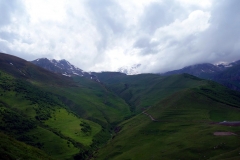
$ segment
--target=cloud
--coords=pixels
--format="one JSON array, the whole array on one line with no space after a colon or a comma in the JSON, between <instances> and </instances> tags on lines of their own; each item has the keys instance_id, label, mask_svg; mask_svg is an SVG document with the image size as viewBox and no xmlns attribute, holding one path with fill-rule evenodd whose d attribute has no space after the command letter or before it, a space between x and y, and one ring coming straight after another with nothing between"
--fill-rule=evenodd
<instances>
[{"instance_id":1,"label":"cloud","mask_svg":"<svg viewBox=\"0 0 240 160\"><path fill-rule=\"evenodd\" d=\"M240 14L240 12L237 6L240 5L240 1L236 0L228 1L220 0L222 1L216 1L216 4L213 8L211 13L210 26L201 36L199 42L200 40L200 46L204 52L209 53L207 54L211 55L210 61L214 62L226 60L227 61L232 61L240 59L239 52L240 47L239 46L240 34L238 30L240 26L240 21L237 17L236 15Z\"/></svg>"},{"instance_id":2,"label":"cloud","mask_svg":"<svg viewBox=\"0 0 240 160\"><path fill-rule=\"evenodd\" d=\"M231 61L239 59L239 38L240 36L238 30L240 26L240 21L237 16L240 12L238 8L240 2L237 0L225 1L227 0L204 0L200 1L184 0L173 0L169 1L161 0L132 0L128 1L110 0L101 0L97 1L91 0L73 0L69 1L65 0L36 0L0 1L0 14L5 16L0 17L0 51L9 53L30 60L43 57L61 59L66 59L84 70L92 70L96 71L107 70L117 70L120 66L131 65L141 63L141 72L162 72L183 67L191 64L207 62L214 63L220 61Z\"/></svg>"},{"instance_id":3,"label":"cloud","mask_svg":"<svg viewBox=\"0 0 240 160\"><path fill-rule=\"evenodd\" d=\"M14 21L16 21L16 17L14 15L18 14L22 14L21 13L24 9L24 8L20 1L16 0L7 1L1 0L0 3L0 15L3 15L1 16L0 17L0 26L4 26L9 24Z\"/></svg>"}]
</instances>

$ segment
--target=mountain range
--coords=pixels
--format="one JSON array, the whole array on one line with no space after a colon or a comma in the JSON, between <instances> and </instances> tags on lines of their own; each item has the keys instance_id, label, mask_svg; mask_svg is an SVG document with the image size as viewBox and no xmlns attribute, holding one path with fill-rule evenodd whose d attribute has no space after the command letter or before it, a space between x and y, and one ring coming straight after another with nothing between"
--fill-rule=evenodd
<instances>
[{"instance_id":1,"label":"mountain range","mask_svg":"<svg viewBox=\"0 0 240 160\"><path fill-rule=\"evenodd\" d=\"M175 73L170 75L150 74L127 75L119 72L86 73L65 60L58 60L39 59L32 62L11 55L0 53L0 159L76 159L92 159L101 160L109 159L113 160L130 159L134 160L143 159L163 160L180 159L240 159L239 151L240 147L240 124L239 120L240 114L240 93L209 79L217 76L224 82L237 86L238 78L238 66L237 62L230 67L222 66L217 66L217 69L208 64L204 67L191 67L201 71L205 70L210 76L207 80L187 73ZM213 71L217 73L212 76Z\"/></svg>"},{"instance_id":2,"label":"mountain range","mask_svg":"<svg viewBox=\"0 0 240 160\"><path fill-rule=\"evenodd\" d=\"M238 82L240 79L240 60L230 63L223 63L215 65L214 64L206 63L199 64L188 66L178 70L169 71L161 74L166 76L171 75L181 74L185 73L193 75L200 78L212 80L222 84L226 86L231 89L240 91L240 85ZM91 79L95 81L100 82L99 78L98 78L94 72L86 72L73 65L67 61L63 59L61 60L56 60L54 59L50 60L46 58L42 58L31 61L31 63L55 73L70 77L73 76L82 76ZM125 66L118 69L117 72L123 73L127 75L132 75L141 74L138 70L141 65L142 64L135 64L131 66Z\"/></svg>"},{"instance_id":3,"label":"mountain range","mask_svg":"<svg viewBox=\"0 0 240 160\"><path fill-rule=\"evenodd\" d=\"M240 61L236 61L228 64L220 64L216 65L208 63L198 64L190 66L185 67L181 69L167 72L160 75L167 75L165 76L172 75L181 74L185 73L190 74L196 76L200 78L212 80L222 84L230 88L231 89L240 91L240 83L239 85L240 77Z\"/></svg>"}]
</instances>

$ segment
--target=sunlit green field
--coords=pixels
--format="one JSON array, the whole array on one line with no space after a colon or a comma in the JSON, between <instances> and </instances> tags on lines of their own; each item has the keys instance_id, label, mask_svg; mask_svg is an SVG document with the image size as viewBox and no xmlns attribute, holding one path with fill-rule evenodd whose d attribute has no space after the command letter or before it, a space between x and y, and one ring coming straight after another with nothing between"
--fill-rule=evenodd
<instances>
[{"instance_id":1,"label":"sunlit green field","mask_svg":"<svg viewBox=\"0 0 240 160\"><path fill-rule=\"evenodd\" d=\"M101 131L101 126L93 122L81 119L80 119L75 115L66 111L65 109L58 109L53 113L52 118L51 118L46 121L45 124L59 131L64 135L73 139L78 142L82 143L84 145L90 145L92 142L93 136L97 134L97 133ZM80 129L83 128L79 125L83 122L85 122L89 124L91 128L91 129L90 133L85 133Z\"/></svg>"}]
</instances>

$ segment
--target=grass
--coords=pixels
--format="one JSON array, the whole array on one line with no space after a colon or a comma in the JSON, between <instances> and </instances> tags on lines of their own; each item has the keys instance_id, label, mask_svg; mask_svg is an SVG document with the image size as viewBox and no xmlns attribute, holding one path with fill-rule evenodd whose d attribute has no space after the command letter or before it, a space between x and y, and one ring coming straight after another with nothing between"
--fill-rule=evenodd
<instances>
[{"instance_id":1,"label":"grass","mask_svg":"<svg viewBox=\"0 0 240 160\"><path fill-rule=\"evenodd\" d=\"M9 160L16 159L33 160L31 159L40 160L44 159L47 160L52 160L55 159L49 156L41 150L37 148L35 148L22 142L20 142L11 137L6 135L6 134L0 132L0 155L1 159L4 159Z\"/></svg>"},{"instance_id":2,"label":"grass","mask_svg":"<svg viewBox=\"0 0 240 160\"><path fill-rule=\"evenodd\" d=\"M32 65L25 61L13 56L6 60L7 55L1 53L0 62L0 129L7 137L0 140L2 149L0 153L9 158L17 159L19 155L25 159L34 159L38 153L48 158L45 153L57 159L73 159L74 154L81 159L89 158L94 151L97 151L93 158L98 159L219 159L239 159L240 141L239 136L214 136L213 133L217 131L226 131L240 134L240 128L217 125L215 122L224 121L239 121L240 113L239 109L240 103L240 94L229 90L215 83L203 80L187 74L171 76L162 76L151 74L128 76L118 73L98 73L101 83L94 82L81 77L69 78L57 75ZM110 139L107 145L103 145L108 139L113 128L117 125L121 130ZM159 121L155 122L140 112L149 108L146 112ZM14 136L9 142L3 139L9 139L7 135ZM33 146L31 147L17 141L17 139ZM33 147L39 147L41 151ZM27 155L27 149L31 154ZM98 150L99 146L104 146Z\"/></svg>"},{"instance_id":3,"label":"grass","mask_svg":"<svg viewBox=\"0 0 240 160\"><path fill-rule=\"evenodd\" d=\"M88 118L95 120L96 122L100 121L106 125L110 123L115 123L119 122L123 120L131 114L128 104L108 90L103 86L96 82L87 80L83 78L79 77L74 80L78 83L79 87L48 87L48 89L59 95L61 97L67 97L67 99L62 99L63 103L67 105L69 109L73 111L83 118Z\"/></svg>"},{"instance_id":4,"label":"grass","mask_svg":"<svg viewBox=\"0 0 240 160\"><path fill-rule=\"evenodd\" d=\"M102 131L101 126L93 122L79 118L65 109L63 108L67 108L58 98L58 97L50 92L36 86L31 83L17 79L4 72L1 72L0 77L0 103L1 107L0 122L0 130L24 142L40 148L50 155L58 159L72 159L74 155L78 154L81 150L85 149L84 145L89 146L95 138L95 135ZM91 134L87 135L82 133L75 134L73 128L79 128L81 131L80 123L83 121L91 125ZM49 126L47 127L43 125L46 122ZM28 125L34 126L29 128Z\"/></svg>"},{"instance_id":5,"label":"grass","mask_svg":"<svg viewBox=\"0 0 240 160\"><path fill-rule=\"evenodd\" d=\"M166 97L181 90L187 89L193 87L197 87L206 84L206 81L187 74L179 75L167 76L163 76L152 74L146 74L127 76L121 74L114 77L109 77L109 79L103 78L99 80L103 80L107 84L108 88L124 99L126 102L132 106L132 111L140 112L147 107L155 104Z\"/></svg>"},{"instance_id":6,"label":"grass","mask_svg":"<svg viewBox=\"0 0 240 160\"><path fill-rule=\"evenodd\" d=\"M217 102L206 96L199 93L195 90L190 89L176 93L171 96L164 99L150 108L147 112L155 118L159 120L159 122L154 122L147 116L143 114L140 114L120 124L122 129L104 148L100 149L95 159L109 159L113 160L122 159L170 159L206 159L222 157L227 158L234 157L239 159L240 141L239 136L214 136L213 133L217 131L225 131L240 134L240 127L231 127L212 124L214 122L226 120L230 121L239 120L240 114L240 110L223 103ZM229 113L223 116L222 112Z\"/></svg>"},{"instance_id":7,"label":"grass","mask_svg":"<svg viewBox=\"0 0 240 160\"><path fill-rule=\"evenodd\" d=\"M87 146L91 145L93 137L99 132L101 131L101 126L96 123L86 120L80 119L75 115L66 111L65 109L59 109L55 111L55 113L51 116L53 117L49 119L44 123L51 127L59 131L64 135L73 139L78 142L82 143L82 144ZM80 124L83 122L85 122L90 125L91 129L91 133L87 134L82 131L81 132L81 128Z\"/></svg>"},{"instance_id":8,"label":"grass","mask_svg":"<svg viewBox=\"0 0 240 160\"><path fill-rule=\"evenodd\" d=\"M62 138L58 136L52 132L46 129L41 127L37 127L37 128L29 132L27 135L31 137L32 136L34 136L35 137L34 142L37 143L43 144L41 148L44 151L48 154L57 159L71 159L73 156L74 155L78 153L80 149L77 148L73 146L73 144L67 140Z\"/></svg>"}]
</instances>

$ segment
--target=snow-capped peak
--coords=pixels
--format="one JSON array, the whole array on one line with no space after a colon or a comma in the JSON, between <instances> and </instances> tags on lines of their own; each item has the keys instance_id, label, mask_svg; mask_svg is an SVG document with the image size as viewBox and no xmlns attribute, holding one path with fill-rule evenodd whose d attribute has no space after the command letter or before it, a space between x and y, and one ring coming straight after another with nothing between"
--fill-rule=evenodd
<instances>
[{"instance_id":1,"label":"snow-capped peak","mask_svg":"<svg viewBox=\"0 0 240 160\"><path fill-rule=\"evenodd\" d=\"M128 75L135 75L140 73L138 70L141 65L142 64L133 64L135 65L128 66L124 66L118 69L117 71L123 73L127 74Z\"/></svg>"},{"instance_id":2,"label":"snow-capped peak","mask_svg":"<svg viewBox=\"0 0 240 160\"><path fill-rule=\"evenodd\" d=\"M99 81L96 76L93 75L86 72L85 72L79 68L73 65L66 60L65 59L59 60L43 58L39 58L41 59L37 59L33 61L32 62L32 63L38 66L48 70L52 72L60 74L66 76L70 77L75 76L87 77L88 78L96 81L99 82Z\"/></svg>"}]
</instances>

